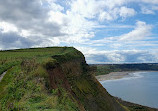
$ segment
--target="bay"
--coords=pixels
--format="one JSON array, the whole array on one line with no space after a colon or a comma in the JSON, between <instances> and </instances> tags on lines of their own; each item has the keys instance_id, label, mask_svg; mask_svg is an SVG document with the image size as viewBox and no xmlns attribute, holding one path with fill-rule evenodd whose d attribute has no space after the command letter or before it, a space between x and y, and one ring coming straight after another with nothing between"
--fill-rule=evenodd
<instances>
[{"instance_id":1,"label":"bay","mask_svg":"<svg viewBox=\"0 0 158 111\"><path fill-rule=\"evenodd\" d=\"M126 101L132 102L135 103L142 105L149 106L149 107L158 108L158 72L137 72L133 73L130 73L130 76L122 78L123 79L113 80L100 81L104 88L112 95L120 98Z\"/></svg>"}]
</instances>

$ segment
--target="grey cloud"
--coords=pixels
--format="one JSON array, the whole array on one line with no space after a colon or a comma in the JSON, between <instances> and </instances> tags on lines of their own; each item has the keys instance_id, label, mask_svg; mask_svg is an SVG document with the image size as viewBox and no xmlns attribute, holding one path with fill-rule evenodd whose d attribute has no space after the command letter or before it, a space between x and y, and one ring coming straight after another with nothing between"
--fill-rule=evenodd
<instances>
[{"instance_id":1,"label":"grey cloud","mask_svg":"<svg viewBox=\"0 0 158 111\"><path fill-rule=\"evenodd\" d=\"M32 30L32 32L37 33L35 34L41 33L45 36L49 36L53 37L62 36L66 34L64 33L63 33L59 30L61 30L61 28L58 24L54 23L55 24L51 23L43 23L41 26L41 23L37 23L37 24L32 25L30 30Z\"/></svg>"},{"instance_id":2,"label":"grey cloud","mask_svg":"<svg viewBox=\"0 0 158 111\"><path fill-rule=\"evenodd\" d=\"M86 57L87 62L89 63L89 61L95 61L95 63L97 63L104 62L102 63L113 62L105 55L103 55L99 54L101 55L96 54L92 54L88 57Z\"/></svg>"},{"instance_id":3,"label":"grey cloud","mask_svg":"<svg viewBox=\"0 0 158 111\"><path fill-rule=\"evenodd\" d=\"M132 52L132 51L129 53L127 52L119 53L123 56L125 56L125 62L155 62L156 60L156 59L155 55L150 54L148 51L142 51L138 52L140 51L136 52Z\"/></svg>"},{"instance_id":4,"label":"grey cloud","mask_svg":"<svg viewBox=\"0 0 158 111\"><path fill-rule=\"evenodd\" d=\"M34 36L30 36L29 38L24 37L15 32L11 32L5 33L0 32L0 49L6 50L7 49L23 48L38 47L44 47L53 46L58 44L58 42L54 41L50 41L49 39L41 37Z\"/></svg>"},{"instance_id":5,"label":"grey cloud","mask_svg":"<svg viewBox=\"0 0 158 111\"><path fill-rule=\"evenodd\" d=\"M62 26L56 23L51 22L50 24L47 19L48 19L48 14L47 14L50 10L49 8L45 8L45 7L41 5L39 0L0 0L0 20L3 21L11 23L17 26L20 30L23 29L31 31L33 33L42 35L46 37L47 36L52 37L65 35L65 34L61 32L61 30Z\"/></svg>"},{"instance_id":6,"label":"grey cloud","mask_svg":"<svg viewBox=\"0 0 158 111\"><path fill-rule=\"evenodd\" d=\"M27 48L33 46L34 44L32 41L26 38L20 36L15 33L0 33L0 46L2 49L19 48L19 47L22 48Z\"/></svg>"},{"instance_id":7,"label":"grey cloud","mask_svg":"<svg viewBox=\"0 0 158 111\"><path fill-rule=\"evenodd\" d=\"M138 52L132 51L116 51L118 52L114 52L103 54L91 54L87 57L86 58L87 62L90 63L91 63L92 60L92 63L147 63L158 62L158 58L157 55L155 55L151 53L148 51L136 51ZM112 57L114 55L116 55L111 53L115 53L119 55L125 59L120 60L122 61L117 61L117 59L120 59L116 57L114 58L116 59L111 59L115 57ZM111 55L111 57L110 56L108 55Z\"/></svg>"},{"instance_id":8,"label":"grey cloud","mask_svg":"<svg viewBox=\"0 0 158 111\"><path fill-rule=\"evenodd\" d=\"M45 13L40 6L39 2L40 3L38 0L13 0L15 1L11 0L1 0L0 3L0 8L1 12L0 10L1 19L2 19L15 22L16 21L24 20L28 21L32 19L36 19L40 17L40 18L43 17L44 19L45 14L43 13Z\"/></svg>"}]
</instances>

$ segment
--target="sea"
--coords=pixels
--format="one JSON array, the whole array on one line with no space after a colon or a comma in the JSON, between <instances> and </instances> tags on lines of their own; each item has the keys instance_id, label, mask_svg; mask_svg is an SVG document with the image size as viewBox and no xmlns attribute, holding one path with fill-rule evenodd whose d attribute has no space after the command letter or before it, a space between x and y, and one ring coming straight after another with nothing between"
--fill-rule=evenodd
<instances>
[{"instance_id":1,"label":"sea","mask_svg":"<svg viewBox=\"0 0 158 111\"><path fill-rule=\"evenodd\" d=\"M100 82L107 91L113 96L115 96L121 98L123 100L142 105L147 106L154 108L158 108L158 72L133 72L135 73L130 73L129 76L125 76L124 78L113 80L100 81Z\"/></svg>"}]
</instances>

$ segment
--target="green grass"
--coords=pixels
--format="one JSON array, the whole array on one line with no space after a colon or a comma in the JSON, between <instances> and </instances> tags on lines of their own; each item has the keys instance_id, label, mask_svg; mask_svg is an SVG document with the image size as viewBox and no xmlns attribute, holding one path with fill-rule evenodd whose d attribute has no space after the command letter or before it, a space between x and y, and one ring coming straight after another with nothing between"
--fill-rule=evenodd
<instances>
[{"instance_id":1,"label":"green grass","mask_svg":"<svg viewBox=\"0 0 158 111\"><path fill-rule=\"evenodd\" d=\"M111 72L118 72L123 70L121 69L116 66L111 65L113 66L110 65L102 65L104 66L101 65L99 66L97 66L97 71L96 75L102 75L109 74Z\"/></svg>"},{"instance_id":2,"label":"green grass","mask_svg":"<svg viewBox=\"0 0 158 111\"><path fill-rule=\"evenodd\" d=\"M1 75L4 71L8 71L0 83L0 110L5 111L16 111L20 110L25 111L77 111L81 110L96 111L116 111L117 108L121 111L127 110L124 106L115 101L115 99L106 92L106 91L90 72L94 71L95 67L91 68L86 64L85 59L82 53L72 47L54 47L50 48L41 48L23 49L3 51L0 51L0 73ZM109 69L108 68L104 69L99 69L100 71Z\"/></svg>"},{"instance_id":3,"label":"green grass","mask_svg":"<svg viewBox=\"0 0 158 111\"><path fill-rule=\"evenodd\" d=\"M61 87L58 88L53 91L50 89L49 84L49 76L47 70L47 68L52 68L57 61L51 57L55 55L60 55L69 58L70 54L66 55L68 53L73 52L73 54L75 53L79 53L73 48L65 47L63 48L59 47L55 47L53 48L49 48L27 49L23 49L7 51L0 51L0 73L1 75L4 71L8 71L0 83L0 110L5 111L13 110L34 111L41 111L45 110L49 111L73 111L73 110L77 111L78 109L77 105L73 100L66 90ZM59 94L59 92L63 92Z\"/></svg>"},{"instance_id":4,"label":"green grass","mask_svg":"<svg viewBox=\"0 0 158 111\"><path fill-rule=\"evenodd\" d=\"M139 63L134 63L136 64L112 64L94 65L90 66L96 69L96 74L95 72L96 77L98 75L103 75L111 73L109 72L113 72L128 71L158 71L158 64L154 63L141 63L143 64Z\"/></svg>"},{"instance_id":5,"label":"green grass","mask_svg":"<svg viewBox=\"0 0 158 111\"><path fill-rule=\"evenodd\" d=\"M19 64L23 61L34 59L40 63L41 63L46 60L44 59L49 59L53 57L51 56L58 56L58 59L60 55L60 62L62 62L61 59L62 61L65 57L67 58L71 58L72 56L75 57L74 55L76 55L73 53L77 53L74 48L68 47L54 47L52 48L39 48L33 49L35 48L29 49L22 49L14 50L4 51L0 51L0 74L1 74L8 69L15 65ZM69 54L69 52L72 52L72 54Z\"/></svg>"}]
</instances>

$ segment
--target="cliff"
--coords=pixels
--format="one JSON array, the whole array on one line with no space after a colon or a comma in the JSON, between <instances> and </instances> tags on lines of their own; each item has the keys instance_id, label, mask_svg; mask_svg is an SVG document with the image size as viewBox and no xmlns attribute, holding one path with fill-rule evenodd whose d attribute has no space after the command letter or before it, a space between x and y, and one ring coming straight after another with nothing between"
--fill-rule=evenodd
<instances>
[{"instance_id":1,"label":"cliff","mask_svg":"<svg viewBox=\"0 0 158 111\"><path fill-rule=\"evenodd\" d=\"M0 67L2 69L3 68L8 71L0 83L0 108L2 111L9 110L31 110L35 111L44 110L56 111L60 110L67 111L119 111L129 110L125 106L121 105L115 98L108 94L108 93L96 79L93 73L88 65L87 65L83 54L74 48L70 47L54 47L50 48L25 49L5 51L1 51ZM11 65L15 62L16 64Z\"/></svg>"},{"instance_id":2,"label":"cliff","mask_svg":"<svg viewBox=\"0 0 158 111\"><path fill-rule=\"evenodd\" d=\"M52 65L53 66L46 66L49 67L47 70L49 74L51 88L55 89L59 84L74 98L79 105L80 106L80 110L97 111L124 111L124 108L111 96L107 93L107 92L95 78L93 75L93 72L90 71L89 67L86 63L85 59L82 53L74 49L73 53L71 52L67 53L63 55L56 55L51 57L56 60L57 63ZM47 65L49 64L50 65L52 63L48 62Z\"/></svg>"}]
</instances>

